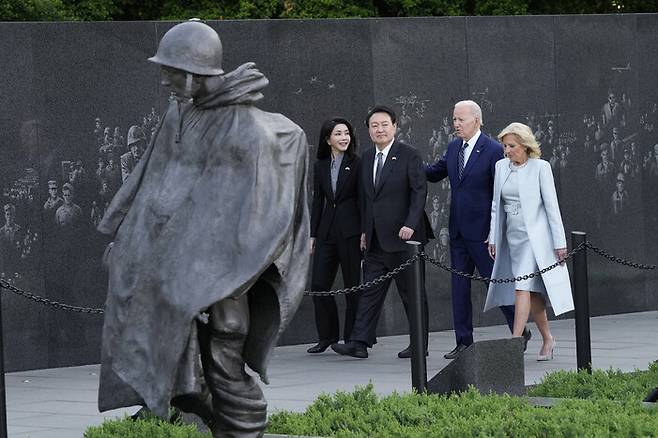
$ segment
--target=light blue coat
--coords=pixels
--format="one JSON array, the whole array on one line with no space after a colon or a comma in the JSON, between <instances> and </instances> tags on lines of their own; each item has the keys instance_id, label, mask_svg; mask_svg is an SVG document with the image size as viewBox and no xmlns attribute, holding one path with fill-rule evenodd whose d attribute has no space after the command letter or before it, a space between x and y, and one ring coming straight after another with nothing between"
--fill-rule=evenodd
<instances>
[{"instance_id":1,"label":"light blue coat","mask_svg":"<svg viewBox=\"0 0 658 438\"><path fill-rule=\"evenodd\" d=\"M521 209L528 236L538 267L542 269L553 264L557 261L554 249L567 247L564 228L561 217L550 163L541 159L530 158L524 167L517 170ZM513 278L509 249L504 233L504 225L506 221L506 214L503 209L498 207L502 205L501 190L511 171L509 158L504 158L496 163L489 241L496 244L496 255L492 274L492 278ZM542 279L545 285L554 313L558 315L574 309L569 275L566 263L543 274ZM484 309L485 311L502 305L513 305L515 302L506 302L514 295L515 283L490 283Z\"/></svg>"}]
</instances>

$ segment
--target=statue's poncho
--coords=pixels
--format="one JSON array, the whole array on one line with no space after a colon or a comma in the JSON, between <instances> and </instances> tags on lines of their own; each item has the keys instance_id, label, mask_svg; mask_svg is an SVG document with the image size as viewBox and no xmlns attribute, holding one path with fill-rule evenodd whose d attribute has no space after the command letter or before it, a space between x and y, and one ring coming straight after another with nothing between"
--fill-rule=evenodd
<instances>
[{"instance_id":1,"label":"statue's poncho","mask_svg":"<svg viewBox=\"0 0 658 438\"><path fill-rule=\"evenodd\" d=\"M265 380L266 365L279 334L291 319L301 299L307 276L309 227L306 203L306 177L307 143L303 130L282 115L262 111L251 105L262 97L260 91L269 81L250 64L246 64L224 76L225 81L209 96L192 104L171 103L149 147L138 165L114 198L98 228L103 233L116 234L109 262L109 288L105 309L99 401L100 411L144 403L157 415L166 416L171 397L199 389L194 370L198 360L195 318L203 309L224 298L249 293L250 311L250 330L243 355L247 364ZM266 271L269 287L254 291L254 284Z\"/></svg>"}]
</instances>

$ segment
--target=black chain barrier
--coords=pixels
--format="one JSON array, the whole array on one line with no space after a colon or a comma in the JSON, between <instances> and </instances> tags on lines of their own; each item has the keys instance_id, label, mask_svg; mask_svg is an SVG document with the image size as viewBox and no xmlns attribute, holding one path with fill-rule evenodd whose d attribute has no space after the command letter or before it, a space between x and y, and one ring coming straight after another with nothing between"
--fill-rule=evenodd
<instances>
[{"instance_id":1,"label":"black chain barrier","mask_svg":"<svg viewBox=\"0 0 658 438\"><path fill-rule=\"evenodd\" d=\"M583 243L572 249L563 259L562 259L547 267L528 274L512 278L498 279L480 276L459 271L442 263L435 259L423 254L423 258L429 262L445 270L457 275L474 280L485 282L500 283L510 283L529 279L538 276L555 268L568 260L576 253L586 248L587 244Z\"/></svg>"},{"instance_id":2,"label":"black chain barrier","mask_svg":"<svg viewBox=\"0 0 658 438\"><path fill-rule=\"evenodd\" d=\"M379 284L394 277L409 267L420 258L448 272L477 281L499 283L510 283L529 279L544 274L570 259L576 253L587 248L610 261L634 268L645 270L655 270L658 266L631 262L612 255L590 243L586 241L567 253L563 259L547 267L528 274L512 278L499 279L480 276L459 271L427 255L423 252L412 257L393 270L373 280L353 287L329 291L305 291L304 296L330 296L360 292ZM38 303L54 307L60 310L89 314L104 314L104 309L83 307L70 305L36 295L21 289L0 278L0 287L8 290L20 296Z\"/></svg>"},{"instance_id":3,"label":"black chain barrier","mask_svg":"<svg viewBox=\"0 0 658 438\"><path fill-rule=\"evenodd\" d=\"M592 244L588 240L585 243L586 246L597 254L611 261L627 266L643 270L654 270L658 267L656 265L638 264L640 263L631 262L621 258L616 257L599 248Z\"/></svg>"},{"instance_id":4,"label":"black chain barrier","mask_svg":"<svg viewBox=\"0 0 658 438\"><path fill-rule=\"evenodd\" d=\"M23 290L9 283L5 279L0 279L0 287L7 289L16 294L30 300L62 310L70 311L79 313L94 314L103 314L105 309L97 308L91 308L75 306L61 303L57 301L42 297Z\"/></svg>"},{"instance_id":5,"label":"black chain barrier","mask_svg":"<svg viewBox=\"0 0 658 438\"><path fill-rule=\"evenodd\" d=\"M419 259L419 255L415 255L393 270L377 278L365 283L350 288L346 288L333 291L305 291L304 296L329 296L359 292L377 285L387 280L392 278L412 265L415 261ZM422 252L420 256L422 256Z\"/></svg>"}]
</instances>

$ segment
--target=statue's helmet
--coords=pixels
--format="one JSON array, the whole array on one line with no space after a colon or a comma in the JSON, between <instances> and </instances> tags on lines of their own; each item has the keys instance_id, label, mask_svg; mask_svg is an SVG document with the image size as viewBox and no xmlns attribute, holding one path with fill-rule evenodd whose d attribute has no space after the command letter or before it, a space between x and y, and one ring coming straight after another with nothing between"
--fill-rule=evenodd
<instances>
[{"instance_id":1,"label":"statue's helmet","mask_svg":"<svg viewBox=\"0 0 658 438\"><path fill-rule=\"evenodd\" d=\"M174 26L162 37L155 55L147 60L158 64L182 70L189 73L208 76L215 76L224 73L221 65L223 51L221 41L217 33L209 26L197 20L191 20Z\"/></svg>"},{"instance_id":2,"label":"statue's helmet","mask_svg":"<svg viewBox=\"0 0 658 438\"><path fill-rule=\"evenodd\" d=\"M134 143L141 141L146 141L146 137L141 127L136 125L134 125L129 128L127 142L128 148Z\"/></svg>"}]
</instances>

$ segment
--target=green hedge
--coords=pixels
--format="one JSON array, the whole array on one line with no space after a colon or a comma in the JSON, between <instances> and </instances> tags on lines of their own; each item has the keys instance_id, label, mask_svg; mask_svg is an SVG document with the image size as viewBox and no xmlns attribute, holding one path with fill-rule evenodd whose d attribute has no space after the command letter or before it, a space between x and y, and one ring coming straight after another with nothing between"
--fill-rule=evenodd
<instances>
[{"instance_id":1,"label":"green hedge","mask_svg":"<svg viewBox=\"0 0 658 438\"><path fill-rule=\"evenodd\" d=\"M179 421L173 423L153 417L135 421L129 418L125 418L120 420L110 420L106 421L100 426L90 427L85 431L84 438L210 438L210 433L200 433L195 425L184 424Z\"/></svg>"},{"instance_id":2,"label":"green hedge","mask_svg":"<svg viewBox=\"0 0 658 438\"><path fill-rule=\"evenodd\" d=\"M269 433L334 437L486 437L490 436L539 437L658 436L658 408L646 409L639 403L658 383L658 364L651 364L648 370L625 373L618 370L596 371L592 373L559 371L548 374L528 395L537 396L570 398L549 409L531 407L525 398L495 395L483 395L473 388L459 395L446 396L407 394L394 394L383 398L376 395L372 385L358 388L352 393L338 392L332 395L322 395L303 413L277 412L270 416ZM211 435L198 432L194 426L179 424L172 425L153 417L145 420L135 421L128 419L110 421L86 431L85 438L207 438Z\"/></svg>"},{"instance_id":3,"label":"green hedge","mask_svg":"<svg viewBox=\"0 0 658 438\"><path fill-rule=\"evenodd\" d=\"M647 371L637 371L629 373L611 369L607 371L595 370L590 375L584 371L577 372L571 371L559 371L547 374L538 385L528 391L528 395L548 397L590 399L603 399L625 401L633 401L643 400L653 388L658 387L658 364L652 363Z\"/></svg>"},{"instance_id":4,"label":"green hedge","mask_svg":"<svg viewBox=\"0 0 658 438\"><path fill-rule=\"evenodd\" d=\"M272 433L332 437L475 437L502 436L521 437L588 437L611 436L655 436L658 432L658 409L647 409L637 402L618 402L607 400L566 400L549 409L531 407L526 399L511 396L483 395L473 388L459 395L445 396L407 394L403 395L395 394L380 399L370 385L350 393L339 392L334 395L322 395L303 413L278 412L271 416L268 432Z\"/></svg>"}]
</instances>

